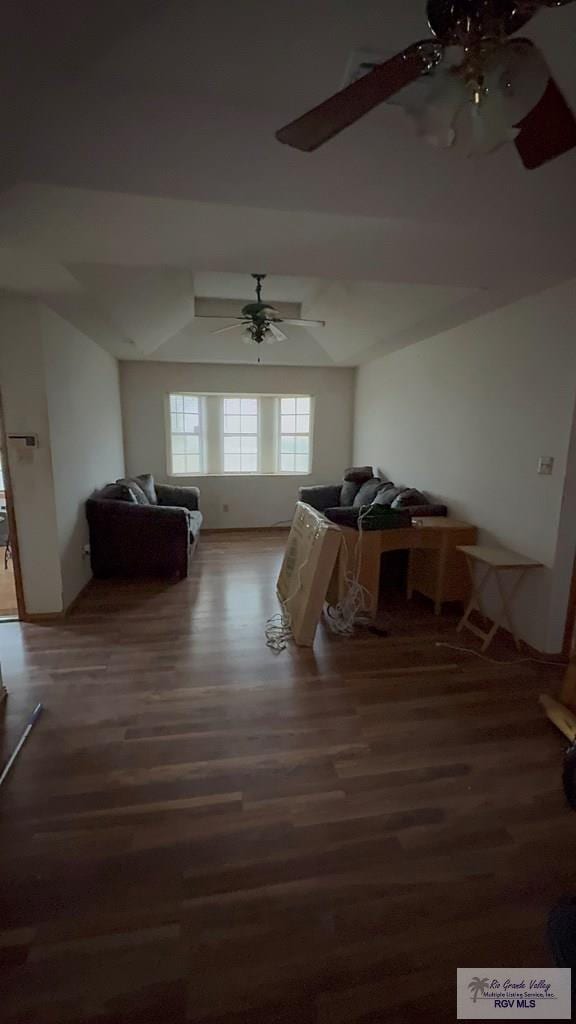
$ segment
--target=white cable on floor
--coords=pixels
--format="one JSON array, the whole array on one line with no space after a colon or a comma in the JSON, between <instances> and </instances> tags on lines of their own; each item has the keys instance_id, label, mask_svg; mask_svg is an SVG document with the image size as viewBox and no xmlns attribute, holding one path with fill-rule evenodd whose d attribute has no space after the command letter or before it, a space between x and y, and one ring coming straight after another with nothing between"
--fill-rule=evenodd
<instances>
[{"instance_id":1,"label":"white cable on floor","mask_svg":"<svg viewBox=\"0 0 576 1024\"><path fill-rule=\"evenodd\" d=\"M501 665L512 665L531 662L539 664L550 665L557 667L565 667L566 663L559 661L554 661L530 657L525 657L512 660L502 660L491 658L473 649L460 646L445 642L436 642L434 646L439 647L447 648L474 656L492 664Z\"/></svg>"},{"instance_id":2,"label":"white cable on floor","mask_svg":"<svg viewBox=\"0 0 576 1024\"><path fill-rule=\"evenodd\" d=\"M367 624L373 620L366 614L371 606L371 596L368 590L360 584L359 580L363 531L362 524L365 513L358 516L358 539L356 543L354 555L354 570L350 572L347 565L343 577L347 589L344 598L335 606L327 606L326 611L326 621L331 631L337 635L350 636L354 634L356 625ZM346 549L346 563L348 560L348 553Z\"/></svg>"},{"instance_id":3,"label":"white cable on floor","mask_svg":"<svg viewBox=\"0 0 576 1024\"><path fill-rule=\"evenodd\" d=\"M308 559L299 566L297 572L297 583L293 592L283 601L279 596L281 611L267 620L265 630L266 646L278 654L284 651L292 637L292 629L291 616L288 607L289 603L295 598L302 586L302 573L308 563Z\"/></svg>"}]
</instances>

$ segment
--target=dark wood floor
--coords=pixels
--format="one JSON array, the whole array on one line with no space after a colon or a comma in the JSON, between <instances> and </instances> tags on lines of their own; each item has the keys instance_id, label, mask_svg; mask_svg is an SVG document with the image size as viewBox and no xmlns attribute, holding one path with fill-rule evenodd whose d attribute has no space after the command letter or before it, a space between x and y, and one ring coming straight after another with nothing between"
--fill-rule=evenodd
<instances>
[{"instance_id":1,"label":"dark wood floor","mask_svg":"<svg viewBox=\"0 0 576 1024\"><path fill-rule=\"evenodd\" d=\"M558 687L561 669L530 664L498 666L434 645L437 639L456 640L453 618L434 619L426 602L393 605L389 640L365 633L346 641L321 632L314 652L293 649L277 657L263 645L263 621L276 610L273 595L283 536L226 536L203 540L190 580L174 585L94 584L69 620L49 627L0 625L0 653L10 694L6 720L5 753L38 699L47 709L0 798L0 1016L4 1024L182 1024L324 1024L455 1020L455 974L457 966L543 966L551 962L545 939L546 912L559 896L576 888L576 815L564 805L559 781L563 742L538 710L537 692ZM498 656L515 656L505 644L493 649Z\"/></svg>"}]
</instances>

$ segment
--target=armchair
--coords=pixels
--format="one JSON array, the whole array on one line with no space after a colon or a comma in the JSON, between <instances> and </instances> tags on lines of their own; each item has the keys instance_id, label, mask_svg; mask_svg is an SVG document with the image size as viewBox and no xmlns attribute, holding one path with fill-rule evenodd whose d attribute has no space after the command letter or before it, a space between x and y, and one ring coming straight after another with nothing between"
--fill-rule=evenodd
<instances>
[{"instance_id":1,"label":"armchair","mask_svg":"<svg viewBox=\"0 0 576 1024\"><path fill-rule=\"evenodd\" d=\"M89 527L92 571L96 577L176 576L183 579L188 573L190 560L197 543L203 517L199 509L199 490L194 487L178 487L155 484L151 476L147 475L110 484L90 497L85 505Z\"/></svg>"}]
</instances>

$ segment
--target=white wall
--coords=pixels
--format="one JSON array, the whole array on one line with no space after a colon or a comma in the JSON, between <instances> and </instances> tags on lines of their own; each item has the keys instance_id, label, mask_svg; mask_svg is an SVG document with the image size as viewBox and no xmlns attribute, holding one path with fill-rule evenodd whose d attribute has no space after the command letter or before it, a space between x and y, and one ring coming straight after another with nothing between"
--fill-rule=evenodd
<instances>
[{"instance_id":1,"label":"white wall","mask_svg":"<svg viewBox=\"0 0 576 1024\"><path fill-rule=\"evenodd\" d=\"M44 614L62 610L62 581L57 540L57 528L50 443L50 427L44 375L44 365L41 341L39 304L33 301L4 295L0 299L0 381L6 434L37 433L40 447L25 459L20 458L14 444L8 440L7 450L18 527L19 547L26 609L29 613Z\"/></svg>"},{"instance_id":2,"label":"white wall","mask_svg":"<svg viewBox=\"0 0 576 1024\"><path fill-rule=\"evenodd\" d=\"M533 573L517 603L519 628L523 637L541 650L560 650L567 594L575 548L576 515L567 485L563 504L576 386L576 283L572 281L364 366L358 372L356 400L355 462L377 464L390 479L428 491L447 503L452 515L479 525L483 539L509 547L542 562L546 568ZM553 476L537 476L538 457L555 456Z\"/></svg>"},{"instance_id":3,"label":"white wall","mask_svg":"<svg viewBox=\"0 0 576 1024\"><path fill-rule=\"evenodd\" d=\"M242 476L179 478L175 482L198 485L201 490L201 507L205 517L205 526L212 528L268 526L291 518L298 488L301 484L337 482L350 462L352 445L353 400L355 371L351 369L224 365L148 362L121 362L120 367L127 472L131 475L151 471L159 482L167 482L166 445L164 411L165 395L172 391L227 393L312 394L315 398L314 450L311 476ZM222 512L222 505L229 504L229 513Z\"/></svg>"},{"instance_id":4,"label":"white wall","mask_svg":"<svg viewBox=\"0 0 576 1024\"><path fill-rule=\"evenodd\" d=\"M64 607L68 606L91 577L89 558L83 557L83 548L88 542L88 531L85 514L85 502L91 491L124 474L124 463L118 365L114 358L58 315L45 307L41 307L40 311L51 444L54 487Z\"/></svg>"}]
</instances>

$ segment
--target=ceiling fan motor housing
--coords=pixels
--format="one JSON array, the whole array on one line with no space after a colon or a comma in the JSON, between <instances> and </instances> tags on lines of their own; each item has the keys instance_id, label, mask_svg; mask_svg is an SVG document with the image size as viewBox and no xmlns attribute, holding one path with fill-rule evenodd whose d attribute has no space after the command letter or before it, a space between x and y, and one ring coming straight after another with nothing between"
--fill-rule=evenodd
<instances>
[{"instance_id":1,"label":"ceiling fan motor housing","mask_svg":"<svg viewBox=\"0 0 576 1024\"><path fill-rule=\"evenodd\" d=\"M272 306L263 302L254 302L245 305L242 309L242 316L253 320L262 322L275 319L279 317L278 311Z\"/></svg>"},{"instance_id":2,"label":"ceiling fan motor housing","mask_svg":"<svg viewBox=\"0 0 576 1024\"><path fill-rule=\"evenodd\" d=\"M444 43L472 44L481 39L505 37L523 27L535 14L539 4L536 0L428 0L427 13L430 29L437 38Z\"/></svg>"}]
</instances>

